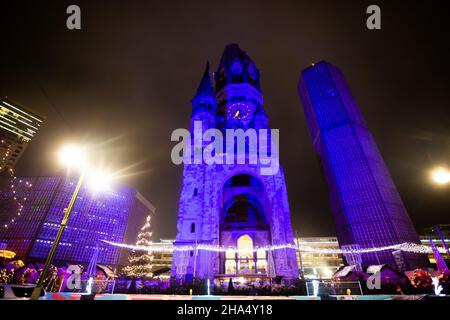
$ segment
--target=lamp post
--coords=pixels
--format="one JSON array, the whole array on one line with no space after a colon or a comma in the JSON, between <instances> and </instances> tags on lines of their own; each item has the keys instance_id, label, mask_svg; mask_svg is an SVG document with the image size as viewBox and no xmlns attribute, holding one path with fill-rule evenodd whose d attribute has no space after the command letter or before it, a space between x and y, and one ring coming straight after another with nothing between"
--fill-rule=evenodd
<instances>
[{"instance_id":1,"label":"lamp post","mask_svg":"<svg viewBox=\"0 0 450 320\"><path fill-rule=\"evenodd\" d=\"M84 178L84 174L81 174L80 178L79 178L75 189L73 193L68 207L64 210L65 213L56 237L45 263L44 268L41 273L36 286L33 291L31 296L31 300L37 300L40 296L44 282L48 272L48 269L52 261L55 254L60 241L62 235L66 226L76 199L81 188Z\"/></svg>"},{"instance_id":2,"label":"lamp post","mask_svg":"<svg viewBox=\"0 0 450 320\"><path fill-rule=\"evenodd\" d=\"M302 256L300 245L298 233L297 229L296 231L297 247L299 256L300 268L300 278L303 279L304 279L304 269L303 265Z\"/></svg>"},{"instance_id":3,"label":"lamp post","mask_svg":"<svg viewBox=\"0 0 450 320\"><path fill-rule=\"evenodd\" d=\"M40 296L44 282L48 273L48 269L53 259L66 226L78 195L84 181L85 177L89 178L91 186L100 189L107 181L108 177L102 172L95 172L91 171L87 172L87 169L85 155L82 148L72 145L68 145L63 148L59 154L59 160L66 166L70 168L73 167L77 167L81 172L76 186L72 195L68 206L64 211L64 216L59 228L57 235L45 263L44 268L41 273L36 286L31 296L31 300L37 300Z\"/></svg>"},{"instance_id":4,"label":"lamp post","mask_svg":"<svg viewBox=\"0 0 450 320\"><path fill-rule=\"evenodd\" d=\"M450 255L450 251L445 239L443 235L440 230L439 226L437 224L434 228L434 229L441 239L443 245L448 255Z\"/></svg>"}]
</instances>

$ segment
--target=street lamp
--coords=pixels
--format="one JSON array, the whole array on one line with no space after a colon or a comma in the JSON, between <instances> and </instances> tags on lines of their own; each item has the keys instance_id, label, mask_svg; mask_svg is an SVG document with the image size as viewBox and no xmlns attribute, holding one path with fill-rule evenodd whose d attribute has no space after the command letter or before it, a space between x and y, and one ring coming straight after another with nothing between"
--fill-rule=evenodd
<instances>
[{"instance_id":1,"label":"street lamp","mask_svg":"<svg viewBox=\"0 0 450 320\"><path fill-rule=\"evenodd\" d=\"M99 170L95 171L91 171L87 172L89 173L87 177L87 184L92 191L95 192L104 192L108 190L109 190L112 178L112 176L103 170Z\"/></svg>"},{"instance_id":2,"label":"street lamp","mask_svg":"<svg viewBox=\"0 0 450 320\"><path fill-rule=\"evenodd\" d=\"M439 185L447 185L450 181L450 172L447 168L443 167L437 167L431 171L431 177L434 182Z\"/></svg>"},{"instance_id":3,"label":"street lamp","mask_svg":"<svg viewBox=\"0 0 450 320\"><path fill-rule=\"evenodd\" d=\"M83 169L85 166L87 161L85 149L79 146L72 144L67 145L63 146L58 155L59 162L63 165L69 168L74 168Z\"/></svg>"},{"instance_id":4,"label":"street lamp","mask_svg":"<svg viewBox=\"0 0 450 320\"><path fill-rule=\"evenodd\" d=\"M97 190L104 190L106 187L106 183L110 181L109 176L104 172L97 172L93 171L87 167L86 155L83 148L73 145L67 145L60 150L59 159L62 164L69 168L75 168L79 170L80 174L77 184L71 198L68 207L64 211L64 216L54 242L45 263L44 268L41 273L36 286L33 291L31 298L33 300L37 300L40 296L44 282L48 272L48 269L52 261L55 254L61 238L68 221L76 199L86 176L88 181L89 186L93 186Z\"/></svg>"}]
</instances>

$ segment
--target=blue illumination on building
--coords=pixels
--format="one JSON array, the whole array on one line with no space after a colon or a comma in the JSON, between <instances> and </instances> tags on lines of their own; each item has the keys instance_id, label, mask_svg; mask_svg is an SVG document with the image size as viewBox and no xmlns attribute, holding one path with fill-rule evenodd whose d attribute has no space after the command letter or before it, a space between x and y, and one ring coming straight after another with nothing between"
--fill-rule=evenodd
<instances>
[{"instance_id":1,"label":"blue illumination on building","mask_svg":"<svg viewBox=\"0 0 450 320\"><path fill-rule=\"evenodd\" d=\"M336 225L340 245L357 246L361 248L382 246L407 242L420 243L419 238L409 217L375 142L342 74L337 68L326 62L321 62L302 71L299 86L299 94L303 105L315 151L319 154L321 163L329 186L330 202ZM362 265L386 263L398 266L404 262L407 268L426 265L426 258L419 255L408 254L395 258L391 252L386 251L375 254L363 254Z\"/></svg>"},{"instance_id":2,"label":"blue illumination on building","mask_svg":"<svg viewBox=\"0 0 450 320\"><path fill-rule=\"evenodd\" d=\"M22 177L14 180L15 187L14 191L7 185L12 183L10 179L4 179L0 196L0 243L6 243L7 249L16 252L19 258L30 260L45 260L50 250L57 233L64 214L64 210L68 205L76 184L76 179L56 177ZM121 249L104 244L102 240L117 242L123 242L127 227L127 220L133 220L139 225L154 208L142 196L133 189L125 186L118 186L106 193L93 194L87 186L83 186L76 200L66 228L63 234L54 259L55 263L72 263L85 264L89 262L97 245L99 250L98 263L109 265L117 265ZM17 216L17 204L13 197L20 198L23 208ZM10 216L15 216L14 222L10 222ZM3 224L7 221L8 225Z\"/></svg>"},{"instance_id":3,"label":"blue illumination on building","mask_svg":"<svg viewBox=\"0 0 450 320\"><path fill-rule=\"evenodd\" d=\"M290 244L294 244L290 218L290 212L283 170L281 168L276 174L264 176L260 174L261 164L185 164L178 214L177 235L174 246L195 246L199 244L238 248L224 252L217 252L205 250L175 251L172 266L172 275L180 281L188 281L194 277L211 279L237 277L253 278L278 277L291 280L299 277L295 253L294 249L266 250L252 250L259 247ZM268 120L263 104L263 97L260 87L260 74L250 57L235 44L226 47L217 70L214 74L214 88L211 80L208 64L192 103L191 132L193 132L194 121L201 121L203 130L217 129L224 133L228 129L269 129ZM203 151L204 145L197 148L196 152Z\"/></svg>"}]
</instances>

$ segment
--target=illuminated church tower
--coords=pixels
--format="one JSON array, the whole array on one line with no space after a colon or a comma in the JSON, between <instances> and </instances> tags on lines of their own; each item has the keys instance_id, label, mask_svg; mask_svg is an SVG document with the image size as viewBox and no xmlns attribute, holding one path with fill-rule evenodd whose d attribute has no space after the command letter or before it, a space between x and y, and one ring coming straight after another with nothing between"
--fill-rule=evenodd
<instances>
[{"instance_id":1,"label":"illuminated church tower","mask_svg":"<svg viewBox=\"0 0 450 320\"><path fill-rule=\"evenodd\" d=\"M259 279L271 277L279 277L290 280L299 277L294 248L275 248L271 246L293 244L293 238L290 219L290 212L284 176L281 167L274 175L261 175L261 164L249 164L248 160L244 164L184 164L183 181L179 206L176 242L171 274L179 281L188 282L193 278L226 279L233 277L244 277L250 279ZM191 132L194 133L194 121L201 121L203 133L209 129L218 129L225 134L227 129L270 129L263 105L263 97L260 87L259 71L248 55L235 44L226 46L217 71L214 75L214 89L213 87L208 64L195 96L192 101ZM201 153L205 145L192 140L193 152ZM249 158L248 148L245 148L245 158ZM219 247L236 249L214 250ZM177 248L192 248L188 250L177 250Z\"/></svg>"},{"instance_id":2,"label":"illuminated church tower","mask_svg":"<svg viewBox=\"0 0 450 320\"><path fill-rule=\"evenodd\" d=\"M329 188L330 202L336 225L339 243L345 248L360 248L381 247L408 242L420 244L419 238L368 127L350 91L342 73L334 66L324 61L310 67L302 71L299 84L299 94L302 102L314 148L319 157ZM426 265L425 256L414 254L408 254L397 251L388 250L380 252L346 256L348 264L359 263L363 266L374 264L386 263L404 270Z\"/></svg>"}]
</instances>

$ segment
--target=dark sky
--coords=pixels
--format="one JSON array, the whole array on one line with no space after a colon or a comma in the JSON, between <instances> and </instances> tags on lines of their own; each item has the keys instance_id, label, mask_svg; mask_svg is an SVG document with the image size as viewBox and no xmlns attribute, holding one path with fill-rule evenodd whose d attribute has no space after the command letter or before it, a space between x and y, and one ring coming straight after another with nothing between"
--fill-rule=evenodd
<instances>
[{"instance_id":1,"label":"dark sky","mask_svg":"<svg viewBox=\"0 0 450 320\"><path fill-rule=\"evenodd\" d=\"M127 172L137 174L124 178L122 182L134 186L157 207L157 215L153 221L155 237L175 237L178 200L181 185L182 167L175 167L170 160L170 133L177 128L188 127L191 108L190 103L208 59L215 70L225 45L236 42L250 55L260 70L266 109L272 128L279 128L281 137L281 162L285 171L294 229L302 236L326 236L335 234L323 181L308 133L305 120L296 89L300 70L319 60L328 60L343 71L370 127L408 210L418 230L439 223L449 223L450 188L438 188L429 182L428 170L438 164L450 165L450 67L448 46L450 25L443 2L379 1L179 1L39 1L1 0L1 50L0 93L47 117L46 123L23 157L18 167L18 175L46 175L59 173L52 154L64 140L88 141L107 153L105 162L115 169L133 165ZM368 31L365 26L367 5L378 3L382 10L382 31ZM77 3L82 9L82 31L66 30L66 6Z\"/></svg>"}]
</instances>

